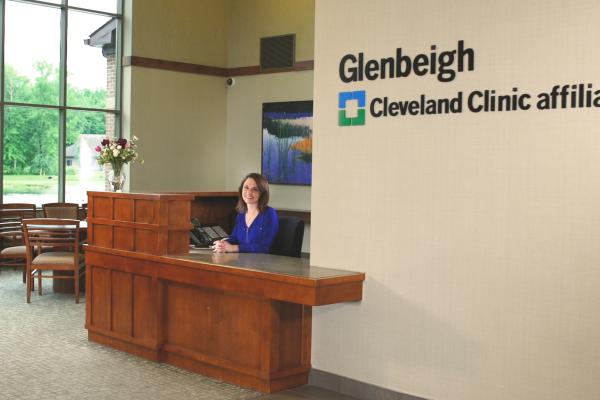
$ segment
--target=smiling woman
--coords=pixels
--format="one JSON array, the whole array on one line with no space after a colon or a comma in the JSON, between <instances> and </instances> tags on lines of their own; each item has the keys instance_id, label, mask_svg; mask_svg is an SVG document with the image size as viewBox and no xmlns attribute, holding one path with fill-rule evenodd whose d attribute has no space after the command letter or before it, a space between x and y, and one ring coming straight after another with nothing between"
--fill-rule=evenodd
<instances>
[{"instance_id":1,"label":"smiling woman","mask_svg":"<svg viewBox=\"0 0 600 400\"><path fill-rule=\"evenodd\" d=\"M268 206L269 198L269 187L267 179L259 173L250 173L243 178L238 189L239 196L237 208L238 213L234 228L229 238L214 242L213 251L217 253L239 252L246 253L269 253L278 230L279 224L277 213L274 209Z\"/></svg>"}]
</instances>

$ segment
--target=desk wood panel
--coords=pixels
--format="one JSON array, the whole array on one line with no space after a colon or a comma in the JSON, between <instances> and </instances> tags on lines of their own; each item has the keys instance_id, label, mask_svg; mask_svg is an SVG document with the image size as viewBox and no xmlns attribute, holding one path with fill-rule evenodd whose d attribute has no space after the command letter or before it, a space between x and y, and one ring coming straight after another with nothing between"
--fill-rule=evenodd
<instances>
[{"instance_id":1,"label":"desk wood panel","mask_svg":"<svg viewBox=\"0 0 600 400\"><path fill-rule=\"evenodd\" d=\"M135 203L133 199L114 199L114 219L116 220L132 222L134 221L134 207Z\"/></svg>"},{"instance_id":2,"label":"desk wood panel","mask_svg":"<svg viewBox=\"0 0 600 400\"><path fill-rule=\"evenodd\" d=\"M92 276L92 284L87 292L92 295L88 297L91 305L89 317L89 324L103 330L111 331L111 305L110 301L111 297L110 270L103 268L92 268L85 271Z\"/></svg>"},{"instance_id":3,"label":"desk wood panel","mask_svg":"<svg viewBox=\"0 0 600 400\"><path fill-rule=\"evenodd\" d=\"M297 210L289 209L277 208L277 212L279 217L291 217L298 218L302 220L307 224L310 224L311 220L311 211L307 210Z\"/></svg>"},{"instance_id":4,"label":"desk wood panel","mask_svg":"<svg viewBox=\"0 0 600 400\"><path fill-rule=\"evenodd\" d=\"M132 336L132 283L133 275L117 271L111 271L111 302L112 306L111 313L111 323L112 331L127 336Z\"/></svg>"},{"instance_id":5,"label":"desk wood panel","mask_svg":"<svg viewBox=\"0 0 600 400\"><path fill-rule=\"evenodd\" d=\"M132 319L132 332L131 336L139 340L151 340L160 341L156 332L157 316L156 309L157 299L153 297L152 279L146 276L131 274L133 277L133 287L132 285L133 294L131 299L133 312Z\"/></svg>"},{"instance_id":6,"label":"desk wood panel","mask_svg":"<svg viewBox=\"0 0 600 400\"><path fill-rule=\"evenodd\" d=\"M131 228L125 228L117 226L113 226L114 244L115 242L114 248L121 250L134 251L136 248L134 244L134 230Z\"/></svg>"},{"instance_id":7,"label":"desk wood panel","mask_svg":"<svg viewBox=\"0 0 600 400\"><path fill-rule=\"evenodd\" d=\"M233 230L233 226L235 221L236 212L235 208L238 198L238 192L225 192L209 193L199 192L197 193L191 193L195 196L191 204L191 217L195 217L203 224L215 223L219 225L229 233Z\"/></svg>"},{"instance_id":8,"label":"desk wood panel","mask_svg":"<svg viewBox=\"0 0 600 400\"><path fill-rule=\"evenodd\" d=\"M184 253L188 251L189 230L191 226L189 220L192 195L178 194L139 194L100 192L88 192L88 220L90 235L87 241L92 245L96 245L107 248L114 248L154 254Z\"/></svg>"},{"instance_id":9,"label":"desk wood panel","mask_svg":"<svg viewBox=\"0 0 600 400\"><path fill-rule=\"evenodd\" d=\"M257 352L260 336L259 322L262 314L262 303L266 301L258 298L191 286L168 283L166 291L165 304L166 316L164 345L178 347L181 354L185 354L188 349L191 353L201 354L214 360L219 360L219 364L230 367L234 365L241 371L249 373L260 368L259 356Z\"/></svg>"}]
</instances>

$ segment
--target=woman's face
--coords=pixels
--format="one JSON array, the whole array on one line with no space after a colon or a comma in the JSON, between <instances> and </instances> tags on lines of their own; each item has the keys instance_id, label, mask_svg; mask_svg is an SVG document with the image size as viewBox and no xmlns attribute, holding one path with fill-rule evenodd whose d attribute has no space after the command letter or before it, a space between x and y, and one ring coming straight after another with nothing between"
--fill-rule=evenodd
<instances>
[{"instance_id":1,"label":"woman's face","mask_svg":"<svg viewBox=\"0 0 600 400\"><path fill-rule=\"evenodd\" d=\"M253 205L258 204L259 199L261 194L257 184L256 184L255 180L251 178L247 178L244 182L242 188L242 197L244 201L247 205Z\"/></svg>"}]
</instances>

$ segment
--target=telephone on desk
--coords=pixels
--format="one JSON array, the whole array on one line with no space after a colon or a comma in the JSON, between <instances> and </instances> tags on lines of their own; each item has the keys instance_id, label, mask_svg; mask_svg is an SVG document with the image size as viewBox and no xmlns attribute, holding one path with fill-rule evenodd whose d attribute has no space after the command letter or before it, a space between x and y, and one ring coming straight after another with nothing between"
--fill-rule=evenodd
<instances>
[{"instance_id":1,"label":"telephone on desk","mask_svg":"<svg viewBox=\"0 0 600 400\"><path fill-rule=\"evenodd\" d=\"M208 224L202 225L197 218L192 218L191 222L194 226L190 232L190 243L197 247L203 247L205 248L211 246L215 241L223 239L228 237L228 234L217 224Z\"/></svg>"}]
</instances>

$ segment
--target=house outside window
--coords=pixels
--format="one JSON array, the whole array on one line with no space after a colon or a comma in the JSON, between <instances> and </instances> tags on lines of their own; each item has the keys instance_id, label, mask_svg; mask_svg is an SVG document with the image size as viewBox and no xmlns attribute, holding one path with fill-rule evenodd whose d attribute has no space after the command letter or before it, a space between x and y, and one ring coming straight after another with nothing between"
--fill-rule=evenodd
<instances>
[{"instance_id":1,"label":"house outside window","mask_svg":"<svg viewBox=\"0 0 600 400\"><path fill-rule=\"evenodd\" d=\"M0 170L0 185L3 203L24 202L40 205L47 202L65 201L80 203L87 202L87 190L105 190L104 170L95 161L95 148L105 135L118 136L120 121L120 41L122 0L55 0L42 2L35 0L0 0L0 10L4 15L0 38L4 53L0 66L0 132L2 164Z\"/></svg>"}]
</instances>

